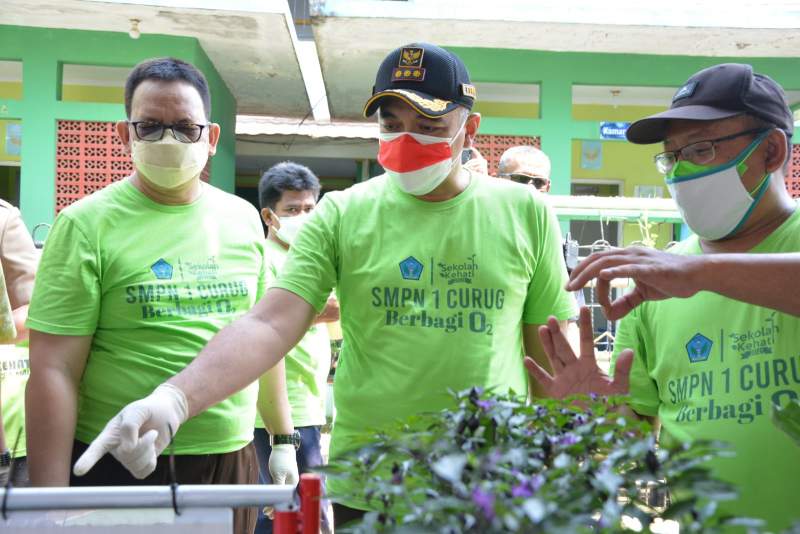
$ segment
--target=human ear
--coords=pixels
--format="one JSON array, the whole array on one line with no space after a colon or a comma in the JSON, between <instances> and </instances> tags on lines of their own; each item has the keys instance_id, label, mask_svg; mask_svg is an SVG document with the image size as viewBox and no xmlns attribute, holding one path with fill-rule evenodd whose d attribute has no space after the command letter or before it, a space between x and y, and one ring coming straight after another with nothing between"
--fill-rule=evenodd
<instances>
[{"instance_id":1,"label":"human ear","mask_svg":"<svg viewBox=\"0 0 800 534\"><path fill-rule=\"evenodd\" d=\"M262 220L267 227L271 227L277 230L280 226L278 219L273 214L271 209L265 207L260 210Z\"/></svg>"},{"instance_id":2,"label":"human ear","mask_svg":"<svg viewBox=\"0 0 800 534\"><path fill-rule=\"evenodd\" d=\"M479 128L481 117L479 113L471 113L468 117L465 126L465 134L464 147L467 148L473 146Z\"/></svg>"},{"instance_id":3,"label":"human ear","mask_svg":"<svg viewBox=\"0 0 800 534\"><path fill-rule=\"evenodd\" d=\"M781 130L775 129L769 134L765 140L766 149L765 152L765 164L766 172L771 173L781 168L786 160L788 148L787 143L787 139L785 135Z\"/></svg>"},{"instance_id":4,"label":"human ear","mask_svg":"<svg viewBox=\"0 0 800 534\"><path fill-rule=\"evenodd\" d=\"M123 149L126 154L131 154L130 141L131 134L130 136L129 121L118 121L115 125L116 132L118 137L123 145Z\"/></svg>"},{"instance_id":5,"label":"human ear","mask_svg":"<svg viewBox=\"0 0 800 534\"><path fill-rule=\"evenodd\" d=\"M216 153L217 145L220 135L220 126L215 123L209 123L208 127L209 145L209 156L212 156Z\"/></svg>"}]
</instances>

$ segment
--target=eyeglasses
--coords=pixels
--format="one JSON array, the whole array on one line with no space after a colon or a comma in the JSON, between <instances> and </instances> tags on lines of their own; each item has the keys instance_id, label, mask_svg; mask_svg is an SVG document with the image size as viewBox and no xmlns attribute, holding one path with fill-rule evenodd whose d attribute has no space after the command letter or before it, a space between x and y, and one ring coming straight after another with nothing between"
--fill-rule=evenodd
<instances>
[{"instance_id":1,"label":"eyeglasses","mask_svg":"<svg viewBox=\"0 0 800 534\"><path fill-rule=\"evenodd\" d=\"M537 189L540 189L547 185L548 180L545 178L518 173L505 173L500 175L518 183L525 184L530 184Z\"/></svg>"},{"instance_id":2,"label":"eyeglasses","mask_svg":"<svg viewBox=\"0 0 800 534\"><path fill-rule=\"evenodd\" d=\"M666 151L655 155L654 160L658 171L664 174L668 174L673 168L679 159L691 162L700 165L708 163L714 159L716 155L715 148L718 143L729 140L748 135L757 135L765 132L769 129L760 128L745 131L712 140L708 140L691 143L675 151Z\"/></svg>"},{"instance_id":3,"label":"eyeglasses","mask_svg":"<svg viewBox=\"0 0 800 534\"><path fill-rule=\"evenodd\" d=\"M173 137L180 142L185 143L194 143L200 140L203 130L209 125L205 124L183 123L166 125L157 122L144 121L129 122L134 128L136 135L139 140L151 142L162 140L165 130L171 130Z\"/></svg>"}]
</instances>

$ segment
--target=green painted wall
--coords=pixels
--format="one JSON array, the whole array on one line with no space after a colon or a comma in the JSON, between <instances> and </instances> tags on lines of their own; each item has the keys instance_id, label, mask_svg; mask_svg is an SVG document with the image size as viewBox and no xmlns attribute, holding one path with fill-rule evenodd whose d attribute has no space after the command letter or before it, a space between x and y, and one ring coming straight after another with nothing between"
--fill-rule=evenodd
<instances>
[{"instance_id":1,"label":"green painted wall","mask_svg":"<svg viewBox=\"0 0 800 534\"><path fill-rule=\"evenodd\" d=\"M195 52L192 63L205 74L211 91L212 120L220 125L221 133L215 156L211 159L211 184L231 193L235 192L235 144L236 103L232 94L198 42L194 40Z\"/></svg>"},{"instance_id":2,"label":"green painted wall","mask_svg":"<svg viewBox=\"0 0 800 534\"><path fill-rule=\"evenodd\" d=\"M84 85L63 85L62 90L62 100L67 101L97 103L101 103L124 104L124 87L112 87Z\"/></svg>"},{"instance_id":3,"label":"green painted wall","mask_svg":"<svg viewBox=\"0 0 800 534\"><path fill-rule=\"evenodd\" d=\"M644 116L664 111L668 107L648 106L620 106L581 104L573 104L571 118L577 121L611 121L615 122L634 121ZM480 113L483 117L529 119L539 119L539 103L497 102L499 101L482 102L478 100L475 104L473 111Z\"/></svg>"},{"instance_id":4,"label":"green painted wall","mask_svg":"<svg viewBox=\"0 0 800 534\"><path fill-rule=\"evenodd\" d=\"M694 72L717 63L747 61L758 71L770 75L787 90L800 89L800 72L796 58L749 58L662 56L622 54L580 53L453 47L454 51L466 62L473 80L483 82L540 84L539 119L484 115L481 126L481 134L542 136L542 149L551 157L553 168L554 194L568 194L572 168L572 139L599 139L599 116L582 114L576 109L574 115L571 100L571 85L592 85L678 87ZM605 120L628 120L636 118L619 108L614 116L609 115Z\"/></svg>"},{"instance_id":5,"label":"green painted wall","mask_svg":"<svg viewBox=\"0 0 800 534\"><path fill-rule=\"evenodd\" d=\"M62 88L61 100L68 101L94 103L109 103L124 104L124 87L118 87L65 84ZM0 82L0 98L17 99L21 99L23 84L20 82Z\"/></svg>"},{"instance_id":6,"label":"green painted wall","mask_svg":"<svg viewBox=\"0 0 800 534\"><path fill-rule=\"evenodd\" d=\"M573 106L572 119L578 121L589 121L600 122L604 121L617 122L632 122L646 116L664 111L668 106L659 107L653 106L623 106L595 105L582 104Z\"/></svg>"},{"instance_id":7,"label":"green painted wall","mask_svg":"<svg viewBox=\"0 0 800 534\"><path fill-rule=\"evenodd\" d=\"M218 154L212 161L212 183L233 192L234 172L234 142L235 100L195 38L160 35L143 35L137 40L130 39L126 33L82 31L0 25L0 59L23 61L23 84L21 98L0 97L0 119L22 119L25 127L21 158L22 165L20 205L26 223L30 227L40 222L51 222L55 214L55 179L56 120L71 120L114 121L125 119L124 106L119 103L70 101L62 100L61 64L77 64L120 67L130 67L147 58L169 55L191 62L205 73L212 93L212 120L222 125L223 133Z\"/></svg>"},{"instance_id":8,"label":"green painted wall","mask_svg":"<svg viewBox=\"0 0 800 534\"><path fill-rule=\"evenodd\" d=\"M487 101L481 102L479 98L474 105L473 111L479 113L483 116L520 118L539 119L539 107L537 103L520 103Z\"/></svg>"}]
</instances>

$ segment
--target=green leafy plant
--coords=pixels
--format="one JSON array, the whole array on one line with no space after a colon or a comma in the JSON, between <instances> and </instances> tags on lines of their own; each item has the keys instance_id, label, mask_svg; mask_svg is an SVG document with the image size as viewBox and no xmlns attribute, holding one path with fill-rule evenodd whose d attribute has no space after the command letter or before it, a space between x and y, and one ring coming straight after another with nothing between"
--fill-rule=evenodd
<instances>
[{"instance_id":1,"label":"green leafy plant","mask_svg":"<svg viewBox=\"0 0 800 534\"><path fill-rule=\"evenodd\" d=\"M650 248L656 248L656 244L658 235L655 231L659 223L650 222L648 212L645 210L637 221L638 226L641 237L640 243L644 246Z\"/></svg>"},{"instance_id":2,"label":"green leafy plant","mask_svg":"<svg viewBox=\"0 0 800 534\"><path fill-rule=\"evenodd\" d=\"M346 497L360 501L373 509L351 532L431 532L444 533L477 532L614 532L623 530L622 516L634 517L645 530L655 518L678 520L683 532L712 532L724 523L740 522L717 515L717 502L736 497L732 487L712 477L705 464L711 457L727 453L720 443L699 442L658 447L648 424L623 418L616 410L620 401L588 398L565 401L539 400L530 404L515 396L489 395L473 389L454 394L454 407L437 413L423 414L370 437L369 444L344 457L326 470L329 476L347 477L359 489ZM665 479L672 499L666 499Z\"/></svg>"}]
</instances>

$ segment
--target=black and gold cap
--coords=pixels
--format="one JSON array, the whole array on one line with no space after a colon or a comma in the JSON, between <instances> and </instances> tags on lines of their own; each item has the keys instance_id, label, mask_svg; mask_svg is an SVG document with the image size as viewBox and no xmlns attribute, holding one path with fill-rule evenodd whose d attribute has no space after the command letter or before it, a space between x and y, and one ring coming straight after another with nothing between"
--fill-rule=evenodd
<instances>
[{"instance_id":1,"label":"black and gold cap","mask_svg":"<svg viewBox=\"0 0 800 534\"><path fill-rule=\"evenodd\" d=\"M462 60L456 55L440 47L426 43L416 43L403 46L391 52L383 61L378 70L371 97L364 106L364 117L372 116L380 106L381 101L388 97L401 99L425 116L435 118L446 114L460 106L471 109L476 99L476 88L470 82L469 74Z\"/></svg>"}]
</instances>

